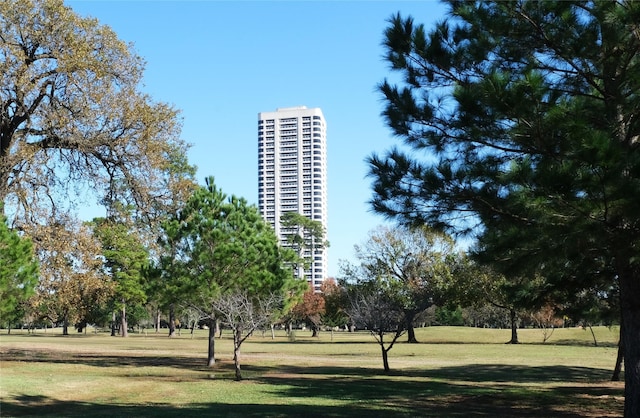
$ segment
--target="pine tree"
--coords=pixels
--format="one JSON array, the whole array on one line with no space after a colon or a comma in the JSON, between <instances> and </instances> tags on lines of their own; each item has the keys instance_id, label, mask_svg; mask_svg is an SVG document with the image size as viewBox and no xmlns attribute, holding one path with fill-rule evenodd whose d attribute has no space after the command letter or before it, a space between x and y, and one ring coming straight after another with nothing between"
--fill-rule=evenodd
<instances>
[{"instance_id":1,"label":"pine tree","mask_svg":"<svg viewBox=\"0 0 640 418\"><path fill-rule=\"evenodd\" d=\"M385 35L386 58L403 79L396 86L386 80L379 86L386 103L383 115L394 133L404 141L403 148L395 148L383 156L373 155L369 160L374 186L373 209L408 223L423 223L455 233L473 233L478 240L476 250L483 260L513 277L544 277L549 287L578 292L602 281L620 289L625 371L625 417L640 416L640 219L640 94L640 3L629 1L463 2L451 0L451 15L428 32L410 17L393 16Z\"/></svg>"},{"instance_id":2,"label":"pine tree","mask_svg":"<svg viewBox=\"0 0 640 418\"><path fill-rule=\"evenodd\" d=\"M34 293L38 277L38 266L30 240L20 236L17 231L10 229L7 224L5 216L0 216L0 320L8 327L9 333L13 321L18 321L22 317L21 305L25 303L28 297Z\"/></svg>"}]
</instances>

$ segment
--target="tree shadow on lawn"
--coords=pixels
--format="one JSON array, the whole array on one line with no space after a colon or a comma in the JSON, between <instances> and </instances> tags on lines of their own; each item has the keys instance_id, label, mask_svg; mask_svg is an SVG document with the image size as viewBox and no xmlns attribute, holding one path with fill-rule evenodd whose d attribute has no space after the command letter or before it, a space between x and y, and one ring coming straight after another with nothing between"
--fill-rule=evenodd
<instances>
[{"instance_id":1,"label":"tree shadow on lawn","mask_svg":"<svg viewBox=\"0 0 640 418\"><path fill-rule=\"evenodd\" d=\"M97 367L111 367L130 366L139 367L154 366L167 367L178 366L182 368L195 368L206 365L206 358L167 356L151 356L147 354L141 355L110 355L98 353L85 353L58 351L54 352L40 350L8 349L0 353L0 359L3 361L35 361L48 363L71 364L75 364L79 363Z\"/></svg>"},{"instance_id":2,"label":"tree shadow on lawn","mask_svg":"<svg viewBox=\"0 0 640 418\"><path fill-rule=\"evenodd\" d=\"M306 405L299 402L291 405L255 404L194 403L180 405L161 403L146 405L110 405L88 402L62 401L41 396L21 396L2 403L2 416L19 417L81 417L85 418L98 417L151 417L155 418L186 417L227 417L231 418L252 417L357 417L365 416L374 417L401 418L408 417L407 414L390 411L373 412L365 406L350 405L330 406Z\"/></svg>"},{"instance_id":3,"label":"tree shadow on lawn","mask_svg":"<svg viewBox=\"0 0 640 418\"><path fill-rule=\"evenodd\" d=\"M536 366L493 364L466 364L468 365L433 368L414 368L392 369L388 374L384 373L382 368L368 367L320 366L281 366L271 369L281 373L308 375L328 375L361 377L366 376L377 376L381 378L387 377L391 378L395 376L401 377L439 379L472 382L543 383L566 382L585 383L607 381L610 377L612 372L599 368L553 365L555 366ZM263 372L269 372L266 368Z\"/></svg>"},{"instance_id":4,"label":"tree shadow on lawn","mask_svg":"<svg viewBox=\"0 0 640 418\"><path fill-rule=\"evenodd\" d=\"M501 392L489 393L475 392L445 383L418 384L414 381L398 385L377 381L374 385L354 379L346 379L337 382L299 381L287 379L287 386L294 384L294 388L280 392L279 396L284 398L282 404L252 404L192 403L180 405L164 403L141 405L111 405L89 402L63 401L41 396L24 396L2 401L2 416L23 417L63 416L68 417L198 417L202 416L229 417L352 417L385 418L426 417L496 417L501 416L517 418L550 417L567 418L620 416L614 412L621 409L622 404L604 404L599 399L595 406L588 400L578 399L578 403L567 406L562 397L575 396L574 390L566 391L547 400L544 394L513 394ZM349 392L348 402L337 405L309 405L304 402L305 397L326 396L335 399Z\"/></svg>"},{"instance_id":5,"label":"tree shadow on lawn","mask_svg":"<svg viewBox=\"0 0 640 418\"><path fill-rule=\"evenodd\" d=\"M248 381L265 384L265 390L271 392L275 405L208 403L133 405L107 405L96 403L64 401L38 396L21 396L3 399L1 416L68 416L107 417L120 416L161 417L194 416L239 417L358 417L362 416L387 418L425 416L448 417L493 416L524 417L603 417L620 416L623 405L623 385L604 381L609 376L607 371L582 367L549 366L539 367L476 364L432 369L401 369L387 375L377 368L322 366L259 366L247 365L244 369ZM232 383L232 362L219 362L214 368L202 367L201 359L187 358L161 358L163 364L158 364L158 359L145 357L127 358L95 355L83 358L104 366L141 365L175 366L177 362L190 370L213 372ZM312 398L322 398L340 405L307 405ZM194 379L212 379L208 373ZM72 361L77 361L85 355L76 355ZM52 359L57 362L66 362L70 360Z\"/></svg>"},{"instance_id":6,"label":"tree shadow on lawn","mask_svg":"<svg viewBox=\"0 0 640 418\"><path fill-rule=\"evenodd\" d=\"M557 366L532 368L507 365L471 365L427 370L401 370L385 376L380 370L351 368L321 367L288 368L280 374L265 375L257 380L280 387L278 391L283 397L294 398L322 397L372 405L374 415L377 408L392 407L397 413L415 416L445 416L456 417L479 416L536 417L597 417L620 416L624 402L622 385L600 380L606 376L601 370L595 369Z\"/></svg>"},{"instance_id":7,"label":"tree shadow on lawn","mask_svg":"<svg viewBox=\"0 0 640 418\"><path fill-rule=\"evenodd\" d=\"M585 383L606 381L610 378L612 371L596 368L572 366L564 366L558 365L546 366L507 365L501 364L468 364L470 365L445 367L427 370L426 373L430 378L447 379L471 382L502 382L525 383L555 383L568 382Z\"/></svg>"}]
</instances>

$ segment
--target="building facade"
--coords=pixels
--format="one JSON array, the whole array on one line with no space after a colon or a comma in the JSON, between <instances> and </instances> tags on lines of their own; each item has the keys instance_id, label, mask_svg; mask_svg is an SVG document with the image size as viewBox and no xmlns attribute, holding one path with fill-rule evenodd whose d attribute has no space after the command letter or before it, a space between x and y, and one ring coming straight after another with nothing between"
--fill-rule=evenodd
<instances>
[{"instance_id":1,"label":"building facade","mask_svg":"<svg viewBox=\"0 0 640 418\"><path fill-rule=\"evenodd\" d=\"M287 240L286 233L281 226L280 217L287 212L296 212L321 223L326 233L327 221L327 175L326 152L326 124L321 109L301 107L279 108L272 112L262 112L258 114L258 153L259 191L258 204L261 216L272 225L281 243L286 246ZM303 254L306 259L311 261L308 269L298 268L297 277L303 277L318 290L327 273L327 249L317 249Z\"/></svg>"}]
</instances>

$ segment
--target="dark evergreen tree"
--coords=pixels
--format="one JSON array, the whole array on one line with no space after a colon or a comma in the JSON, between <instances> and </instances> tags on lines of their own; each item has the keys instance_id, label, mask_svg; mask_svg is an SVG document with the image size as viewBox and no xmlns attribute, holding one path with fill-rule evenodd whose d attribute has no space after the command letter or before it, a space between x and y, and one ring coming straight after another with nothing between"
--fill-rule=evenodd
<instances>
[{"instance_id":1,"label":"dark evergreen tree","mask_svg":"<svg viewBox=\"0 0 640 418\"><path fill-rule=\"evenodd\" d=\"M32 246L31 241L20 236L17 231L11 229L7 226L5 217L0 214L0 318L10 331L12 325L23 316L22 306L30 295L34 294L38 279L38 266Z\"/></svg>"},{"instance_id":2,"label":"dark evergreen tree","mask_svg":"<svg viewBox=\"0 0 640 418\"><path fill-rule=\"evenodd\" d=\"M549 290L564 288L576 293L595 284L619 288L625 368L625 417L640 416L640 222L640 15L640 3L632 1L509 1L467 2L451 0L449 17L428 32L409 17L393 16L385 35L386 59L404 77L397 86L385 80L380 86L386 104L383 115L395 134L403 140L407 150L396 148L382 156L374 155L369 160L374 186L373 207L376 211L409 223L427 224L451 232L472 232L478 237L477 254L510 277L545 277ZM598 274L602 266L615 274Z\"/></svg>"}]
</instances>

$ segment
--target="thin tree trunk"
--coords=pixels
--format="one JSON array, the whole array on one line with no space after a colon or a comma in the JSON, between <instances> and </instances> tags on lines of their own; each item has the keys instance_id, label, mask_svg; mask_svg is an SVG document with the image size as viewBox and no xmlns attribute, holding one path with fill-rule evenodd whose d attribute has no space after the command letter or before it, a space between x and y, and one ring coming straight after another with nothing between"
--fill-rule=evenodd
<instances>
[{"instance_id":1,"label":"thin tree trunk","mask_svg":"<svg viewBox=\"0 0 640 418\"><path fill-rule=\"evenodd\" d=\"M171 303L169 309L169 319L168 323L169 331L169 336L170 338L174 337L176 333L175 324L175 314L174 307L173 303Z\"/></svg>"},{"instance_id":2,"label":"thin tree trunk","mask_svg":"<svg viewBox=\"0 0 640 418\"><path fill-rule=\"evenodd\" d=\"M210 367L214 366L215 362L215 320L211 319L209 322L208 343L208 358L207 365Z\"/></svg>"},{"instance_id":3,"label":"thin tree trunk","mask_svg":"<svg viewBox=\"0 0 640 418\"><path fill-rule=\"evenodd\" d=\"M156 333L159 333L160 331L161 316L161 312L159 308L156 311L156 316L155 323Z\"/></svg>"},{"instance_id":4,"label":"thin tree trunk","mask_svg":"<svg viewBox=\"0 0 640 418\"><path fill-rule=\"evenodd\" d=\"M611 380L614 381L620 381L620 377L622 366L624 355L624 347L622 343L622 336L621 334L619 341L618 346L616 363L614 369ZM622 325L620 329L620 335L622 332Z\"/></svg>"},{"instance_id":5,"label":"thin tree trunk","mask_svg":"<svg viewBox=\"0 0 640 418\"><path fill-rule=\"evenodd\" d=\"M594 343L594 346L598 346L596 337L593 329L591 323L589 323L588 326L590 330Z\"/></svg>"},{"instance_id":6,"label":"thin tree trunk","mask_svg":"<svg viewBox=\"0 0 640 418\"><path fill-rule=\"evenodd\" d=\"M68 334L69 336L68 329L68 311L65 310L63 317L63 335L67 336Z\"/></svg>"},{"instance_id":7,"label":"thin tree trunk","mask_svg":"<svg viewBox=\"0 0 640 418\"><path fill-rule=\"evenodd\" d=\"M121 336L124 337L128 337L128 326L126 316L126 306L123 302L123 304L121 312Z\"/></svg>"},{"instance_id":8,"label":"thin tree trunk","mask_svg":"<svg viewBox=\"0 0 640 418\"><path fill-rule=\"evenodd\" d=\"M405 313L406 319L407 333L408 337L407 342L410 343L418 343L417 339L415 335L415 331L413 323L415 317L415 313L406 311Z\"/></svg>"},{"instance_id":9,"label":"thin tree trunk","mask_svg":"<svg viewBox=\"0 0 640 418\"><path fill-rule=\"evenodd\" d=\"M270 324L271 332L271 336L273 341L275 339L275 335L274 324Z\"/></svg>"},{"instance_id":10,"label":"thin tree trunk","mask_svg":"<svg viewBox=\"0 0 640 418\"><path fill-rule=\"evenodd\" d=\"M235 375L235 379L238 381L242 380L240 362L240 357L241 331L240 327L234 331L234 357Z\"/></svg>"},{"instance_id":11,"label":"thin tree trunk","mask_svg":"<svg viewBox=\"0 0 640 418\"><path fill-rule=\"evenodd\" d=\"M511 340L506 344L519 344L517 333L517 327L516 312L514 309L510 309L511 334Z\"/></svg>"},{"instance_id":12,"label":"thin tree trunk","mask_svg":"<svg viewBox=\"0 0 640 418\"><path fill-rule=\"evenodd\" d=\"M384 372L389 374L390 370L388 359L388 352L389 351L385 350L383 337L384 339L384 332L381 331L378 333L379 337L379 342L381 349L383 364Z\"/></svg>"},{"instance_id":13,"label":"thin tree trunk","mask_svg":"<svg viewBox=\"0 0 640 418\"><path fill-rule=\"evenodd\" d=\"M115 336L116 334L116 312L114 311L112 312L111 331L111 336Z\"/></svg>"}]
</instances>

